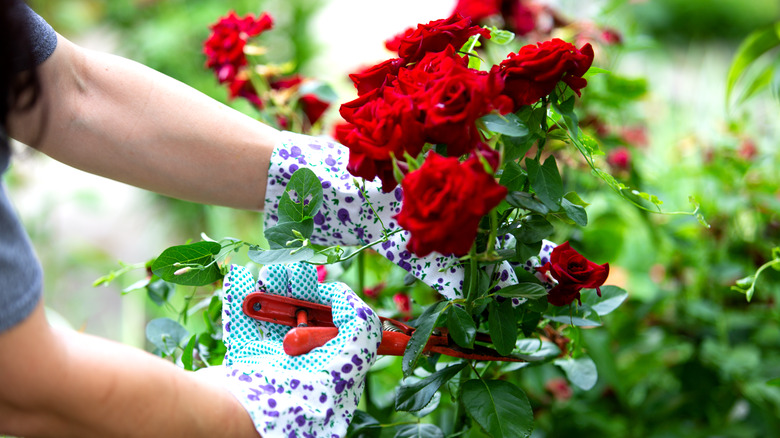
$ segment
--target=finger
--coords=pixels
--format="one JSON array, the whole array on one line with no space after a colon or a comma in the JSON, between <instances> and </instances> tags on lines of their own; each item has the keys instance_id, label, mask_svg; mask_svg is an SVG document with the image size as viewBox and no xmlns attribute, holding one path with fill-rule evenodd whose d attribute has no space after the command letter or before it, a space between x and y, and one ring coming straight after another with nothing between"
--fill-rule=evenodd
<instances>
[{"instance_id":1,"label":"finger","mask_svg":"<svg viewBox=\"0 0 780 438\"><path fill-rule=\"evenodd\" d=\"M274 264L276 265L266 265L259 271L257 286L258 291L288 297L290 297L288 271L286 265Z\"/></svg>"},{"instance_id":2,"label":"finger","mask_svg":"<svg viewBox=\"0 0 780 438\"><path fill-rule=\"evenodd\" d=\"M322 297L318 291L318 282L316 269L313 265L306 263L294 263L286 265L289 281L288 289L291 297L302 300L326 305L330 305L330 301L326 297Z\"/></svg>"},{"instance_id":3,"label":"finger","mask_svg":"<svg viewBox=\"0 0 780 438\"><path fill-rule=\"evenodd\" d=\"M323 348L333 348L339 351L330 360L331 366L335 365L336 371L343 373L342 377L348 381L347 375L357 372L363 374L376 359L376 352L381 340L381 323L375 312L359 298L349 287L342 283L335 282L320 285L320 295L327 298L331 303L334 324L338 327L339 333L337 337L326 344Z\"/></svg>"},{"instance_id":4,"label":"finger","mask_svg":"<svg viewBox=\"0 0 780 438\"><path fill-rule=\"evenodd\" d=\"M254 291L254 279L248 269L242 266L232 265L230 271L223 281L224 293L224 301L222 311L222 316L224 336L224 341L227 349L226 360L231 364L238 352L242 350L247 343L259 341L261 337L256 321L245 314L242 307L244 300L248 294Z\"/></svg>"}]
</instances>

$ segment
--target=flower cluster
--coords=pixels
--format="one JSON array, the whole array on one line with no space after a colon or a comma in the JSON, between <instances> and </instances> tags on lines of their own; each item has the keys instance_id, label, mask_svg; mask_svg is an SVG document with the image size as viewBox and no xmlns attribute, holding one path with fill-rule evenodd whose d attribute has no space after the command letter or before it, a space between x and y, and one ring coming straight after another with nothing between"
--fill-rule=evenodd
<instances>
[{"instance_id":1,"label":"flower cluster","mask_svg":"<svg viewBox=\"0 0 780 438\"><path fill-rule=\"evenodd\" d=\"M301 92L300 87L306 81L298 75L285 74L285 69L279 66L265 65L260 68L250 65L247 52L262 56L266 49L250 44L252 39L273 28L273 18L265 12L257 18L253 13L239 18L233 10L210 27L211 33L203 46L207 67L213 70L219 82L226 85L231 99L240 97L249 100L259 111L270 107L298 107L305 117L307 121L298 125L305 129L318 121L330 104L313 93ZM291 118L296 117L292 111L274 111L272 115L278 126L283 129L292 129Z\"/></svg>"},{"instance_id":2,"label":"flower cluster","mask_svg":"<svg viewBox=\"0 0 780 438\"><path fill-rule=\"evenodd\" d=\"M482 118L490 114L506 115L538 102L553 92L559 83L578 94L587 83L583 76L593 62L594 53L589 43L579 49L559 39L523 47L498 64L482 70L470 66L478 38L491 39L490 30L472 25L470 19L454 14L448 18L410 28L385 44L399 55L350 76L357 90L358 98L341 106L340 113L346 122L336 127L335 135L350 151L348 170L354 175L369 180L379 177L386 192L394 189L401 178L405 196L404 207L397 217L399 224L412 233L408 248L421 257L434 251L444 254L466 255L474 243L481 218L495 208L507 195L507 188L497 182L493 174L502 167L500 154L491 143L492 134L486 130ZM417 169L417 156L427 156L421 168Z\"/></svg>"}]
</instances>

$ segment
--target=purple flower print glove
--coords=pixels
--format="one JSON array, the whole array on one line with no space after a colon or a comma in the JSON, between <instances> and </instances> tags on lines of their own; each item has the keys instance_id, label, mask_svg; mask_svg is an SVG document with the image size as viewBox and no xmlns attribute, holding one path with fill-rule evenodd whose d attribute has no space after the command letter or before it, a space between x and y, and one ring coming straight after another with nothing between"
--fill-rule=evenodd
<instances>
[{"instance_id":1,"label":"purple flower print glove","mask_svg":"<svg viewBox=\"0 0 780 438\"><path fill-rule=\"evenodd\" d=\"M374 210L366 203L363 194L354 183L354 177L346 170L349 154L347 148L333 141L284 131L281 140L273 152L267 180L265 225L266 229L278 224L277 208L282 195L292 175L298 168L307 167L317 175L323 186L323 205L314 218L314 232L311 238L312 243L326 245L361 246L381 238L383 234L382 226L391 231L400 228L393 216L400 212L403 194L400 186L389 193L382 192L379 179L365 183L365 192ZM448 299L461 298L465 272L459 265L456 257L433 254L419 258L406 249L409 232L405 230L391 235L388 241L374 246L375 250L436 290ZM500 288L518 282L511 264L505 261L495 274Z\"/></svg>"},{"instance_id":2,"label":"purple flower print glove","mask_svg":"<svg viewBox=\"0 0 780 438\"><path fill-rule=\"evenodd\" d=\"M261 270L257 283L245 267L233 266L224 281L225 293L223 311L224 340L227 348L224 365L227 376L224 382L232 393L249 412L259 433L265 438L320 437L337 438L345 435L362 393L366 374L376 359L376 352L381 339L381 326L377 315L345 285L337 282L318 284L316 270L312 265L298 263L286 265L270 265ZM284 336L291 327L272 323L256 321L243 313L242 306L245 296L257 290L332 306L334 323L339 329L338 336L307 354L299 356L289 356L284 352L282 342Z\"/></svg>"}]
</instances>

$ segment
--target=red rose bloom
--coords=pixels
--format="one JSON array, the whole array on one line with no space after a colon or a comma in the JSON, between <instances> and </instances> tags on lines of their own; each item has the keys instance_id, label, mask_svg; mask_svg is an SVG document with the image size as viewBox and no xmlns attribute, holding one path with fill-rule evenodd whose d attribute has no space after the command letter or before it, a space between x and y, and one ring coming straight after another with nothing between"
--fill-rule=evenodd
<instances>
[{"instance_id":1,"label":"red rose bloom","mask_svg":"<svg viewBox=\"0 0 780 438\"><path fill-rule=\"evenodd\" d=\"M490 32L486 29L476 26L471 26L471 20L454 13L450 18L432 21L427 24L419 24L415 30L407 30L403 37L398 41L398 55L408 63L419 61L427 53L442 51L450 45L459 50L472 35L479 34L485 38L490 38Z\"/></svg>"},{"instance_id":2,"label":"red rose bloom","mask_svg":"<svg viewBox=\"0 0 780 438\"><path fill-rule=\"evenodd\" d=\"M609 152L607 157L607 161L610 166L615 169L622 170L626 170L630 169L631 163L631 153L627 148L623 147L618 147Z\"/></svg>"},{"instance_id":3,"label":"red rose bloom","mask_svg":"<svg viewBox=\"0 0 780 438\"><path fill-rule=\"evenodd\" d=\"M409 295L406 293L400 292L402 293L397 293L393 296L393 300L399 312L406 315L411 314L411 301Z\"/></svg>"},{"instance_id":4,"label":"red rose bloom","mask_svg":"<svg viewBox=\"0 0 780 438\"><path fill-rule=\"evenodd\" d=\"M245 74L242 74L235 77L228 85L229 96L231 100L237 97L243 97L249 101L259 109L264 108L264 103L257 93L254 87L249 79L246 79Z\"/></svg>"},{"instance_id":5,"label":"red rose bloom","mask_svg":"<svg viewBox=\"0 0 780 438\"><path fill-rule=\"evenodd\" d=\"M609 272L609 264L598 265L592 262L570 247L569 243L565 242L553 249L550 260L543 266L536 269L540 272L551 274L559 283L548 292L548 302L556 306L562 306L567 305L580 298L580 290L584 288L595 288L601 297L600 287L607 279Z\"/></svg>"},{"instance_id":6,"label":"red rose bloom","mask_svg":"<svg viewBox=\"0 0 780 438\"><path fill-rule=\"evenodd\" d=\"M581 77L590 67L593 61L594 53L590 44L586 44L580 50L571 44L556 38L552 40L522 47L518 53L509 55L500 65L505 81L504 94L511 98L517 107L532 104L552 92L559 81L563 81L574 91L579 95L581 89L587 85L587 81Z\"/></svg>"},{"instance_id":7,"label":"red rose bloom","mask_svg":"<svg viewBox=\"0 0 780 438\"><path fill-rule=\"evenodd\" d=\"M365 69L357 73L348 75L356 87L359 97L373 90L378 89L387 84L393 83L403 62L401 58L394 58L383 62L374 66Z\"/></svg>"},{"instance_id":8,"label":"red rose bloom","mask_svg":"<svg viewBox=\"0 0 780 438\"><path fill-rule=\"evenodd\" d=\"M317 122L329 107L331 103L320 100L315 94L310 93L302 95L299 99L299 103L304 114L311 125ZM272 89L277 90L282 90L300 86L303 82L302 78L297 74L290 77L273 79L269 84Z\"/></svg>"},{"instance_id":9,"label":"red rose bloom","mask_svg":"<svg viewBox=\"0 0 780 438\"><path fill-rule=\"evenodd\" d=\"M404 151L416 157L421 151L424 144L423 135L423 126L419 120L419 113L410 97L399 93L394 89L385 87L381 94L376 91L341 106L340 113L349 124L337 126L335 138L350 150L349 162L347 168L350 173L370 181L378 176L383 181L383 191L388 192L397 186L392 170L392 157L403 159Z\"/></svg>"},{"instance_id":10,"label":"red rose bloom","mask_svg":"<svg viewBox=\"0 0 780 438\"><path fill-rule=\"evenodd\" d=\"M464 17L470 18L474 22L478 22L488 17L499 14L501 6L502 0L459 0L455 8L454 13L457 13Z\"/></svg>"},{"instance_id":11,"label":"red rose bloom","mask_svg":"<svg viewBox=\"0 0 780 438\"><path fill-rule=\"evenodd\" d=\"M318 282L323 282L326 280L328 272L326 266L322 265L318 265L316 266L317 278Z\"/></svg>"},{"instance_id":12,"label":"red rose bloom","mask_svg":"<svg viewBox=\"0 0 780 438\"><path fill-rule=\"evenodd\" d=\"M452 157L446 158L431 152L420 169L410 173L403 179L404 202L400 213L395 216L400 226L409 231L411 235L407 248L412 252L421 257L435 251L445 255L453 254L457 256L465 255L470 249L476 237L480 219L503 200L507 193L506 187L499 185L492 176L485 172L483 165L477 158L471 158L461 164L457 158Z\"/></svg>"},{"instance_id":13,"label":"red rose bloom","mask_svg":"<svg viewBox=\"0 0 780 438\"><path fill-rule=\"evenodd\" d=\"M249 14L241 19L232 10L227 16L222 18L210 27L212 31L210 36L204 43L203 51L207 58L206 66L214 70L220 83L232 82L241 68L248 63L244 54L244 48L249 38L255 36L272 27L273 23L272 18L266 12L256 19L253 14Z\"/></svg>"}]
</instances>

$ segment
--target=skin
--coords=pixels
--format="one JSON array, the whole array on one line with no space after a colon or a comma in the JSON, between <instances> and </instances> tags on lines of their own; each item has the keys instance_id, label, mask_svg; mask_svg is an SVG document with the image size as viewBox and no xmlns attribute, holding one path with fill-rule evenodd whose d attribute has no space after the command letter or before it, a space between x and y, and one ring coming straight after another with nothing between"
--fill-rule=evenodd
<instances>
[{"instance_id":1,"label":"skin","mask_svg":"<svg viewBox=\"0 0 780 438\"><path fill-rule=\"evenodd\" d=\"M8 124L9 135L68 165L166 195L197 202L256 210L262 209L270 156L280 134L274 129L229 108L172 79L132 61L112 55L86 50L59 36L55 53L38 68L43 93L32 110L11 112ZM141 350L81 333L56 331L48 325L40 302L32 315L16 327L0 334L0 433L30 437L89 437L258 436L246 411L225 388Z\"/></svg>"}]
</instances>

